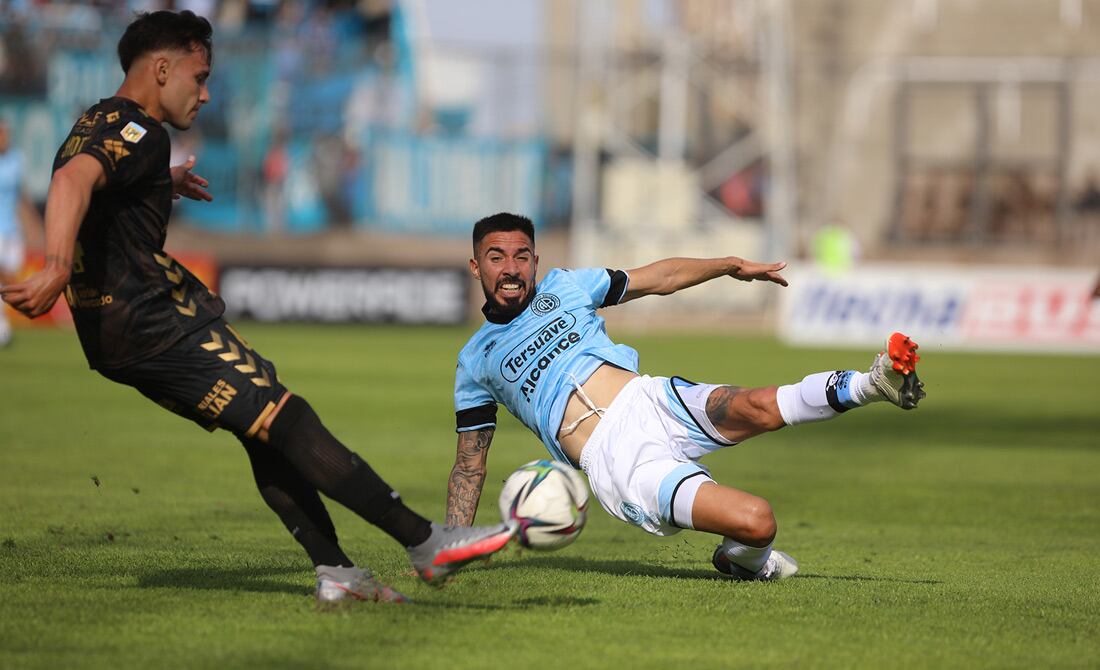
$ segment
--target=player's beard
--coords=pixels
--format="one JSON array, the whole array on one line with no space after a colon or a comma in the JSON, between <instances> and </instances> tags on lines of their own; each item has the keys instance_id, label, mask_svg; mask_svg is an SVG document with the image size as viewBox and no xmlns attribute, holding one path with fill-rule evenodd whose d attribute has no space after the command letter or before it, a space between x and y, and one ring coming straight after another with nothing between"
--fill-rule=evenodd
<instances>
[{"instance_id":1,"label":"player's beard","mask_svg":"<svg viewBox=\"0 0 1100 670\"><path fill-rule=\"evenodd\" d=\"M497 282L497 287L506 282L518 282L521 286L522 293L513 300L502 302L495 292L483 283L482 286L487 302L491 306L493 311L502 316L510 318L519 314L528 306L533 296L526 282L517 277L503 277Z\"/></svg>"}]
</instances>

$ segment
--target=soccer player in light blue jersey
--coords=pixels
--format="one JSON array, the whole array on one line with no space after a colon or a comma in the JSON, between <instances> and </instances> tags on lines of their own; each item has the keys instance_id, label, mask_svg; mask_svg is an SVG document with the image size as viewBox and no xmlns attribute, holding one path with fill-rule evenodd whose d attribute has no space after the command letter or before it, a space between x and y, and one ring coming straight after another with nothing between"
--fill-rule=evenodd
<instances>
[{"instance_id":1,"label":"soccer player in light blue jersey","mask_svg":"<svg viewBox=\"0 0 1100 670\"><path fill-rule=\"evenodd\" d=\"M780 273L785 263L758 263L735 257L704 259L668 258L628 271L605 269L554 269L538 284L533 225L524 217L501 212L475 224L470 270L485 291L484 323L459 353L455 384L458 448L448 487L447 524L472 524L486 473L487 453L495 431L497 404L502 404L538 436L554 458L583 470L597 499L608 513L653 534L665 537L686 528L714 533L723 537L711 560L721 574L741 580L771 580L795 575L799 566L788 554L771 549L778 526L768 501L750 493L716 483L698 459L713 451L786 426L829 419L851 409L884 399L904 409L913 409L925 394L915 371L917 345L900 333L892 334L866 374L855 370L818 372L788 386L751 388L689 382L683 378L640 375L636 351L610 340L597 310L649 295L664 295L721 277L788 285Z\"/></svg>"},{"instance_id":2,"label":"soccer player in light blue jersey","mask_svg":"<svg viewBox=\"0 0 1100 670\"><path fill-rule=\"evenodd\" d=\"M33 237L39 237L42 226L41 217L25 195L22 188L24 165L22 153L11 146L9 129L6 121L0 119L0 286L15 281L23 266L27 240ZM6 346L11 338L10 324L6 316L4 306L0 303L0 347Z\"/></svg>"}]
</instances>

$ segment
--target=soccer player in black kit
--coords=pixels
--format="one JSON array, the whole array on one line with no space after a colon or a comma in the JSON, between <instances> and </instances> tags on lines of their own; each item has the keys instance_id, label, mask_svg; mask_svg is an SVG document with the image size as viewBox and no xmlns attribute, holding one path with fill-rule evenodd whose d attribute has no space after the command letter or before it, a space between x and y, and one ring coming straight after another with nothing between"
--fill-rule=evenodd
<instances>
[{"instance_id":1,"label":"soccer player in black kit","mask_svg":"<svg viewBox=\"0 0 1100 670\"><path fill-rule=\"evenodd\" d=\"M118 52L125 79L115 96L100 101L83 114L56 155L46 208L46 261L44 269L20 283L0 287L2 298L31 319L48 311L64 291L89 366L112 381L132 386L151 400L209 430L223 428L236 434L247 452L260 493L311 558L317 573L317 598L322 601L349 599L401 602L407 598L375 580L368 569L355 566L340 548L334 527L318 491L344 505L400 542L422 580L436 584L469 561L488 557L508 543L513 531L506 525L469 529L434 525L405 506L397 494L362 459L331 436L305 399L290 393L278 380L274 365L252 349L223 318L224 302L163 250L173 197L210 200L205 179L191 173L194 156L181 166L169 167L170 140L162 122L184 131L210 97L206 84L212 65L211 25L190 11L139 14L120 39Z\"/></svg>"}]
</instances>

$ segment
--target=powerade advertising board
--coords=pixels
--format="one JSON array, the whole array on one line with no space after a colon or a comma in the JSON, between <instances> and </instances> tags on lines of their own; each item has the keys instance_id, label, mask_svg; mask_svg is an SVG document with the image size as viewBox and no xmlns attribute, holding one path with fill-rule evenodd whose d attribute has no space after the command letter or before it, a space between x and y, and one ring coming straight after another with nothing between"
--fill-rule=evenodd
<instances>
[{"instance_id":1,"label":"powerade advertising board","mask_svg":"<svg viewBox=\"0 0 1100 670\"><path fill-rule=\"evenodd\" d=\"M358 267L255 267L227 266L220 271L219 291L227 305L226 315L230 319L245 318L273 322L285 321L338 323L349 322L453 325L467 320L470 280L466 270L459 268Z\"/></svg>"}]
</instances>

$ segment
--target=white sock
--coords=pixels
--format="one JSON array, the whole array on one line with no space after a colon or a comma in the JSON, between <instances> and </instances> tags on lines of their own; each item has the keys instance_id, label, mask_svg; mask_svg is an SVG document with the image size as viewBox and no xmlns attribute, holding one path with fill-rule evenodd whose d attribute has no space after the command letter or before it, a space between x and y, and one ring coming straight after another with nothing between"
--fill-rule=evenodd
<instances>
[{"instance_id":1,"label":"white sock","mask_svg":"<svg viewBox=\"0 0 1100 670\"><path fill-rule=\"evenodd\" d=\"M860 406L873 402L885 400L885 397L872 385L870 373L856 371L849 384L851 391L853 400Z\"/></svg>"},{"instance_id":2,"label":"white sock","mask_svg":"<svg viewBox=\"0 0 1100 670\"><path fill-rule=\"evenodd\" d=\"M10 340L12 334L10 324L6 316L3 312L6 307L5 303L0 302L0 346L5 346Z\"/></svg>"},{"instance_id":3,"label":"white sock","mask_svg":"<svg viewBox=\"0 0 1100 670\"><path fill-rule=\"evenodd\" d=\"M726 537L721 546L723 551L731 562L754 573L759 572L764 566L772 550L772 542L765 547L752 547Z\"/></svg>"},{"instance_id":4,"label":"white sock","mask_svg":"<svg viewBox=\"0 0 1100 670\"><path fill-rule=\"evenodd\" d=\"M831 419L850 409L882 398L871 383L869 374L850 370L822 372L809 375L797 384L780 386L777 390L777 402L781 416L788 426Z\"/></svg>"},{"instance_id":5,"label":"white sock","mask_svg":"<svg viewBox=\"0 0 1100 670\"><path fill-rule=\"evenodd\" d=\"M322 578L343 583L350 583L356 578L364 574L363 570L355 566L349 567L319 565L315 567L318 578Z\"/></svg>"}]
</instances>

